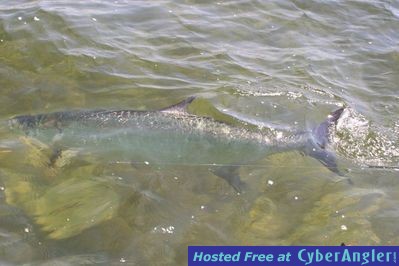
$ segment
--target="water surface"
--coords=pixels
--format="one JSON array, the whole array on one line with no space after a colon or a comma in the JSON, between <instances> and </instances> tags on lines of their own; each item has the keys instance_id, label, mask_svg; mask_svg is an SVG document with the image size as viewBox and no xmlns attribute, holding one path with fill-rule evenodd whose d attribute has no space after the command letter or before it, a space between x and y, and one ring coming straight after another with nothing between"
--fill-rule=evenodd
<instances>
[{"instance_id":1,"label":"water surface","mask_svg":"<svg viewBox=\"0 0 399 266\"><path fill-rule=\"evenodd\" d=\"M349 106L331 139L339 164L353 184L331 173L315 160L294 152L277 154L240 169L241 178L248 183L249 192L238 195L225 181L214 176L205 165L171 165L167 167L143 164L132 167L131 163L115 162L112 158L80 157L72 150L66 149L55 167L48 167L48 159L54 150L51 144L40 142L26 135L9 133L3 122L0 135L0 263L6 265L53 265L60 262L66 265L186 265L186 245L338 245L342 242L355 245L398 245L399 183L397 167L399 163L399 5L394 1L189 1L96 1L73 3L66 1L0 1L0 119L4 121L16 115L76 109L154 109L167 106L194 94L200 100L190 108L190 112L226 119L225 114L264 127L300 130L307 129L322 121L330 112L342 106Z\"/></svg>"}]
</instances>

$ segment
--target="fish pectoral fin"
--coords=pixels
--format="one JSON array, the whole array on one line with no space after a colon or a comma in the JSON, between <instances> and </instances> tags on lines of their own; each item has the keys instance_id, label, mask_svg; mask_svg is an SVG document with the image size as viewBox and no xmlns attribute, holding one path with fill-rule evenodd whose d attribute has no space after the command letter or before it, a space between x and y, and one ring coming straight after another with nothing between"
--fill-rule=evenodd
<instances>
[{"instance_id":1,"label":"fish pectoral fin","mask_svg":"<svg viewBox=\"0 0 399 266\"><path fill-rule=\"evenodd\" d=\"M178 103L162 109L160 110L161 112L170 113L187 113L187 106L195 100L195 96L191 96L182 101Z\"/></svg>"},{"instance_id":2,"label":"fish pectoral fin","mask_svg":"<svg viewBox=\"0 0 399 266\"><path fill-rule=\"evenodd\" d=\"M245 191L246 183L242 181L238 173L239 166L222 166L211 170L212 173L224 179L239 193L241 193L244 189Z\"/></svg>"},{"instance_id":3,"label":"fish pectoral fin","mask_svg":"<svg viewBox=\"0 0 399 266\"><path fill-rule=\"evenodd\" d=\"M55 169L59 169L64 167L65 166L70 164L74 158L78 156L79 152L79 149L69 149L55 148L49 160L49 166Z\"/></svg>"}]
</instances>

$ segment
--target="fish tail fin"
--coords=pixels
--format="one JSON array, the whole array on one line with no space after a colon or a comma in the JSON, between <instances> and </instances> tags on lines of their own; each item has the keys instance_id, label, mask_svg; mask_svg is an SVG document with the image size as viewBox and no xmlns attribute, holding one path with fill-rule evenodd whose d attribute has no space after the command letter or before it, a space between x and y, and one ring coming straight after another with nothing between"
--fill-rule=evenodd
<instances>
[{"instance_id":1,"label":"fish tail fin","mask_svg":"<svg viewBox=\"0 0 399 266\"><path fill-rule=\"evenodd\" d=\"M335 111L328 115L327 119L312 129L309 140L305 146L304 151L305 154L312 157L316 159L329 169L331 171L343 177L343 173L338 169L338 167L335 154L330 150L326 149L329 142L330 133L332 127L336 125L338 120L341 116L345 108L344 107Z\"/></svg>"}]
</instances>

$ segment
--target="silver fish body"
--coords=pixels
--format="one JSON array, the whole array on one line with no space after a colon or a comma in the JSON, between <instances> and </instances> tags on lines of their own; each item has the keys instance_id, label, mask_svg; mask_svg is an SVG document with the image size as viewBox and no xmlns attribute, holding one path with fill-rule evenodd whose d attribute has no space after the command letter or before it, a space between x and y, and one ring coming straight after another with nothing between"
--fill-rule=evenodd
<instances>
[{"instance_id":1,"label":"silver fish body","mask_svg":"<svg viewBox=\"0 0 399 266\"><path fill-rule=\"evenodd\" d=\"M252 129L230 125L210 118L192 115L185 111L188 104L192 102L195 98L189 98L182 102L162 110L150 111L121 110L115 111L98 110L92 111L74 111L14 117L9 123L44 142L51 142L58 135L57 145L68 148L80 148L116 161L144 162L150 164L187 164L223 166L230 167L228 171L220 171L216 173L232 183L229 176L234 176L231 172L235 172L237 166L257 161L270 154L291 150L298 150L316 158L334 172L338 172L334 158L325 148L325 143L330 126L334 124L339 117L340 113L329 118L312 131L299 133L287 132L277 132L266 129ZM235 182L240 182L234 177Z\"/></svg>"}]
</instances>

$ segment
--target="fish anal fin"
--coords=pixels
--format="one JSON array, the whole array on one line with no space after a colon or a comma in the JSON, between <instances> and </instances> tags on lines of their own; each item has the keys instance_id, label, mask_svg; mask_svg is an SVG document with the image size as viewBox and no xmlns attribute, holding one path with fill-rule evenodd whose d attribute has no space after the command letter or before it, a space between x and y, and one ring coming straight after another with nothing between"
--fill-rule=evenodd
<instances>
[{"instance_id":1,"label":"fish anal fin","mask_svg":"<svg viewBox=\"0 0 399 266\"><path fill-rule=\"evenodd\" d=\"M191 96L182 101L178 103L162 109L160 110L161 112L170 113L186 113L188 105L193 102L196 98L195 96Z\"/></svg>"},{"instance_id":2,"label":"fish anal fin","mask_svg":"<svg viewBox=\"0 0 399 266\"><path fill-rule=\"evenodd\" d=\"M239 168L239 166L222 166L211 170L212 173L222 178L228 182L238 193L240 193L245 189L246 183L242 182L238 172Z\"/></svg>"}]
</instances>

